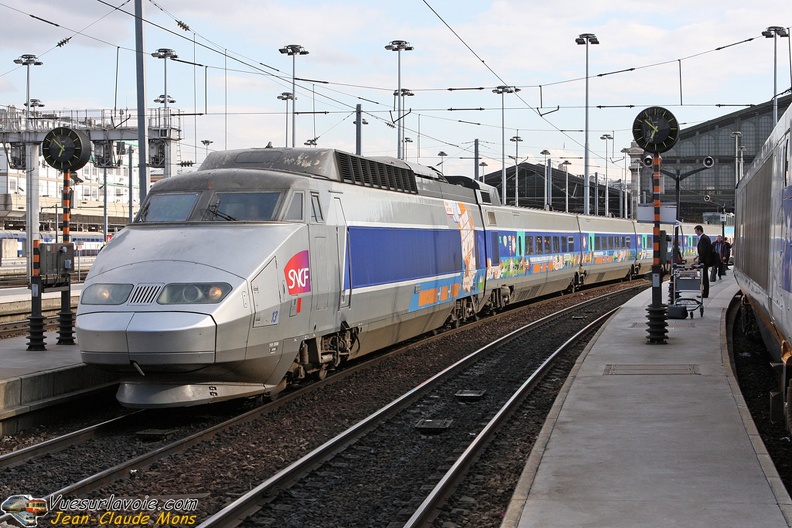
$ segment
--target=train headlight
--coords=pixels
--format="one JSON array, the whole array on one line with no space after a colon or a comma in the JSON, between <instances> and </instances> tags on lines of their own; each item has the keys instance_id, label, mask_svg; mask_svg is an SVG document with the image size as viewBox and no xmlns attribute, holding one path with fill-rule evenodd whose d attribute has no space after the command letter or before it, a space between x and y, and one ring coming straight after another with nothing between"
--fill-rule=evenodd
<instances>
[{"instance_id":1,"label":"train headlight","mask_svg":"<svg viewBox=\"0 0 792 528\"><path fill-rule=\"evenodd\" d=\"M165 286L156 301L160 304L203 304L218 303L231 291L232 287L226 283L173 283Z\"/></svg>"},{"instance_id":2,"label":"train headlight","mask_svg":"<svg viewBox=\"0 0 792 528\"><path fill-rule=\"evenodd\" d=\"M81 303L89 305L119 305L125 303L129 295L133 288L133 284L93 284L87 288L82 292Z\"/></svg>"}]
</instances>

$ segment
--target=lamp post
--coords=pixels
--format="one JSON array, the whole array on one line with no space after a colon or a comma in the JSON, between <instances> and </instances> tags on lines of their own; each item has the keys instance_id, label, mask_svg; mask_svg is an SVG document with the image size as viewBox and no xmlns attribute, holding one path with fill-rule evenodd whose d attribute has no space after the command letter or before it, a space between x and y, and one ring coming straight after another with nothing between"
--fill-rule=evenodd
<instances>
[{"instance_id":1,"label":"lamp post","mask_svg":"<svg viewBox=\"0 0 792 528\"><path fill-rule=\"evenodd\" d=\"M403 149L399 155L399 159L406 159L406 147L405 128L403 124L403 115L405 107L405 97L416 95L412 91L406 88L400 88L399 90L393 92L394 97L398 99L398 105L400 109L400 116L397 123L398 127L397 132L401 139L401 144L403 145ZM419 137L420 135L420 126L419 128ZM420 136L419 141L420 143Z\"/></svg>"},{"instance_id":2,"label":"lamp post","mask_svg":"<svg viewBox=\"0 0 792 528\"><path fill-rule=\"evenodd\" d=\"M569 213L569 187L568 172L568 168L571 163L569 160L566 160L560 164L564 167L565 177L565 212Z\"/></svg>"},{"instance_id":3,"label":"lamp post","mask_svg":"<svg viewBox=\"0 0 792 528\"><path fill-rule=\"evenodd\" d=\"M28 283L31 284L31 280L33 268L33 239L40 239L38 224L39 224L38 165L35 161L38 157L38 143L31 139L25 141L26 158L25 162L26 184L26 239L25 246L27 275ZM14 60L15 64L26 66L26 92L25 131L30 130L29 114L31 106L30 91L30 66L38 66L43 64L34 54L25 54ZM40 296L33 295L32 299L38 298L40 303Z\"/></svg>"},{"instance_id":4,"label":"lamp post","mask_svg":"<svg viewBox=\"0 0 792 528\"><path fill-rule=\"evenodd\" d=\"M164 95L159 97L163 100L158 102L164 103L164 108L167 115L168 102L176 102L169 97L167 89L167 59L173 59L178 58L173 49L161 48L156 52L152 53L152 57L163 59L164 71Z\"/></svg>"},{"instance_id":5,"label":"lamp post","mask_svg":"<svg viewBox=\"0 0 792 528\"><path fill-rule=\"evenodd\" d=\"M623 157L624 163L624 170L623 174L624 190L624 199L623 210L624 214L622 216L623 218L627 218L628 212L628 190L629 192L628 177L629 171L627 165L627 161L629 157L630 148L624 148L620 152L625 156Z\"/></svg>"},{"instance_id":6,"label":"lamp post","mask_svg":"<svg viewBox=\"0 0 792 528\"><path fill-rule=\"evenodd\" d=\"M407 143L411 143L412 141L413 140L409 137L405 137L403 141L404 141L405 144L404 149L404 159L407 159Z\"/></svg>"},{"instance_id":7,"label":"lamp post","mask_svg":"<svg viewBox=\"0 0 792 528\"><path fill-rule=\"evenodd\" d=\"M518 148L519 142L523 141L518 134L513 137L509 140L515 143L515 206L519 206L519 181L518 177L519 173Z\"/></svg>"},{"instance_id":8,"label":"lamp post","mask_svg":"<svg viewBox=\"0 0 792 528\"><path fill-rule=\"evenodd\" d=\"M735 140L735 185L739 184L740 177L739 164L739 155L740 151L739 144L739 140L741 136L741 131L732 131L731 135Z\"/></svg>"},{"instance_id":9,"label":"lamp post","mask_svg":"<svg viewBox=\"0 0 792 528\"><path fill-rule=\"evenodd\" d=\"M789 32L784 27L778 26L771 26L761 33L767 38L773 38L774 42L774 73L773 96L773 127L777 122L777 37L789 37Z\"/></svg>"},{"instance_id":10,"label":"lamp post","mask_svg":"<svg viewBox=\"0 0 792 528\"><path fill-rule=\"evenodd\" d=\"M441 170L441 174L444 174L443 169L444 157L448 156L446 155L448 154L443 151L440 151L438 154L441 158L440 166Z\"/></svg>"},{"instance_id":11,"label":"lamp post","mask_svg":"<svg viewBox=\"0 0 792 528\"><path fill-rule=\"evenodd\" d=\"M576 40L577 45L586 45L585 70L585 134L584 157L584 214L589 214L589 44L594 45L599 43L597 37L591 33L585 33L580 35Z\"/></svg>"},{"instance_id":12,"label":"lamp post","mask_svg":"<svg viewBox=\"0 0 792 528\"><path fill-rule=\"evenodd\" d=\"M552 155L549 151L545 149L539 153L544 156L544 191L543 206L545 209L548 204L548 168L547 166L548 160L547 156Z\"/></svg>"},{"instance_id":13,"label":"lamp post","mask_svg":"<svg viewBox=\"0 0 792 528\"><path fill-rule=\"evenodd\" d=\"M482 167L482 173L479 180L484 181L483 167L485 167L489 165L485 162L483 161L479 163L479 167Z\"/></svg>"},{"instance_id":14,"label":"lamp post","mask_svg":"<svg viewBox=\"0 0 792 528\"><path fill-rule=\"evenodd\" d=\"M35 120L36 116L36 108L43 107L45 106L39 99L33 98L28 100L30 101L25 103L25 105L28 109L29 112L32 107L33 116ZM28 115L25 120L29 119Z\"/></svg>"},{"instance_id":15,"label":"lamp post","mask_svg":"<svg viewBox=\"0 0 792 528\"><path fill-rule=\"evenodd\" d=\"M205 147L205 158L208 157L208 146L214 142L212 140L204 139L205 140L201 140L201 142Z\"/></svg>"},{"instance_id":16,"label":"lamp post","mask_svg":"<svg viewBox=\"0 0 792 528\"><path fill-rule=\"evenodd\" d=\"M506 159L505 150L505 100L504 98L506 93L515 93L520 91L520 89L513 86L505 86L501 85L491 91L501 95L502 111L502 186L501 193L503 197L503 203L506 204L506 176L505 157Z\"/></svg>"},{"instance_id":17,"label":"lamp post","mask_svg":"<svg viewBox=\"0 0 792 528\"><path fill-rule=\"evenodd\" d=\"M285 129L286 127L285 135L285 139L284 146L288 148L288 134L289 112L289 100L293 100L293 94L289 92L283 92L281 95L277 96L278 99L286 102L286 118L285 123L286 121Z\"/></svg>"},{"instance_id":18,"label":"lamp post","mask_svg":"<svg viewBox=\"0 0 792 528\"><path fill-rule=\"evenodd\" d=\"M279 49L280 54L285 54L292 57L293 66L292 71L292 100L296 101L296 88L295 84L296 64L296 56L309 54L309 52L303 48L303 46L295 44L291 44ZM292 103L292 148L295 148L296 136L296 102Z\"/></svg>"},{"instance_id":19,"label":"lamp post","mask_svg":"<svg viewBox=\"0 0 792 528\"><path fill-rule=\"evenodd\" d=\"M25 121L26 129L29 128L29 115L31 102L30 95L30 66L38 66L44 64L38 60L37 56L32 54L23 54L22 56L14 60L15 64L26 66L27 71L26 92L26 101L25 105L26 109L25 116Z\"/></svg>"},{"instance_id":20,"label":"lamp post","mask_svg":"<svg viewBox=\"0 0 792 528\"><path fill-rule=\"evenodd\" d=\"M608 140L613 140L613 136L610 134L603 134L600 139L605 140L605 216L608 217L609 213L609 200L608 177Z\"/></svg>"},{"instance_id":21,"label":"lamp post","mask_svg":"<svg viewBox=\"0 0 792 528\"><path fill-rule=\"evenodd\" d=\"M163 104L163 115L165 122L166 134L165 155L165 161L163 171L163 178L169 177L170 173L170 125L168 103L173 103L176 101L169 96L167 88L167 65L168 59L174 59L178 57L175 53L173 49L161 48L151 54L153 58L163 59L164 73L163 79L164 85L164 93L154 101Z\"/></svg>"},{"instance_id":22,"label":"lamp post","mask_svg":"<svg viewBox=\"0 0 792 528\"><path fill-rule=\"evenodd\" d=\"M401 64L401 51L410 51L414 49L409 42L402 40L394 40L385 46L385 50L397 51L397 103L398 107L397 112L397 155L398 159L403 159L402 143L403 141L403 129L401 120L402 114Z\"/></svg>"}]
</instances>

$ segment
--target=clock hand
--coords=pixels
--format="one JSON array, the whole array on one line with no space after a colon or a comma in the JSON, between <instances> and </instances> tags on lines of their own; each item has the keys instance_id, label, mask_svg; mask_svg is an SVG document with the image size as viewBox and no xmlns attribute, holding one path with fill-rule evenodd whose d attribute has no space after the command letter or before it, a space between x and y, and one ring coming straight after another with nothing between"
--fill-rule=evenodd
<instances>
[{"instance_id":1,"label":"clock hand","mask_svg":"<svg viewBox=\"0 0 792 528\"><path fill-rule=\"evenodd\" d=\"M659 127L653 123L647 120L643 120L644 123L646 124L656 132L659 130Z\"/></svg>"},{"instance_id":2,"label":"clock hand","mask_svg":"<svg viewBox=\"0 0 792 528\"><path fill-rule=\"evenodd\" d=\"M57 140L58 139L53 138L52 142L58 146L59 148L60 146L60 151L59 156L62 156L65 150L65 146Z\"/></svg>"}]
</instances>

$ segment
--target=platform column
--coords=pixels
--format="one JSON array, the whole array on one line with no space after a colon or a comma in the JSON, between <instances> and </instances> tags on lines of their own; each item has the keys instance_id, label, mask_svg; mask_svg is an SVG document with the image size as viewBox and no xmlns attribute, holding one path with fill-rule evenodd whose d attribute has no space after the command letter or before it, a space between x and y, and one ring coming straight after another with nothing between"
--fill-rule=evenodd
<instances>
[{"instance_id":1,"label":"platform column","mask_svg":"<svg viewBox=\"0 0 792 528\"><path fill-rule=\"evenodd\" d=\"M40 240L33 240L33 253L31 283L31 315L29 318L28 351L41 351L46 350L44 328L44 318L42 315L42 284L40 272Z\"/></svg>"},{"instance_id":2,"label":"platform column","mask_svg":"<svg viewBox=\"0 0 792 528\"><path fill-rule=\"evenodd\" d=\"M660 213L661 209L660 192L661 178L659 153L654 153L653 158L653 194L654 216L653 239L653 261L651 270L652 288L652 303L647 307L648 317L648 339L651 344L665 344L667 336L667 320L666 305L662 303L662 269L660 261Z\"/></svg>"},{"instance_id":3,"label":"platform column","mask_svg":"<svg viewBox=\"0 0 792 528\"><path fill-rule=\"evenodd\" d=\"M61 293L61 310L58 315L59 316L58 337L57 344L75 345L73 334L74 315L71 306L70 274L66 274L65 279L65 288ZM68 170L63 172L63 193L62 204L63 212L62 216L63 224L63 235L62 239L64 244L70 243L70 237L71 181L70 173Z\"/></svg>"}]
</instances>

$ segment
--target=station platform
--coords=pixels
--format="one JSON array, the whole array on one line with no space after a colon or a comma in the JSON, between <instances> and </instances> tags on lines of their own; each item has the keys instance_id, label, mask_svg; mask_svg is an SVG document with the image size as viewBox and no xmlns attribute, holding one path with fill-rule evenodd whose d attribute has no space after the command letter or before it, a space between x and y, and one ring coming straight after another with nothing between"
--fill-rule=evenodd
<instances>
[{"instance_id":1,"label":"station platform","mask_svg":"<svg viewBox=\"0 0 792 528\"><path fill-rule=\"evenodd\" d=\"M758 434L734 376L728 356L725 317L727 308L739 291L731 273L710 285L709 299L704 299L703 318L697 310L693 319L668 319L667 344L649 344L646 307L651 303L651 288L622 306L599 332L581 355L549 415L524 470L500 528L625 527L792 527L792 503ZM667 283L663 283L663 302L667 300Z\"/></svg>"},{"instance_id":2,"label":"station platform","mask_svg":"<svg viewBox=\"0 0 792 528\"><path fill-rule=\"evenodd\" d=\"M82 363L78 345L57 344L59 336L56 332L45 332L45 351L27 351L29 339L27 335L0 340L0 436L13 434L19 430L37 424L29 421L37 419L29 413L50 407L55 401L62 402L81 397L88 393L114 386L118 383L114 375ZM30 293L25 287L5 290L0 297L0 314L8 307L23 304L29 309ZM41 300L45 308L49 304L60 305L60 292L44 293ZM81 285L73 285L72 296L76 301Z\"/></svg>"}]
</instances>

